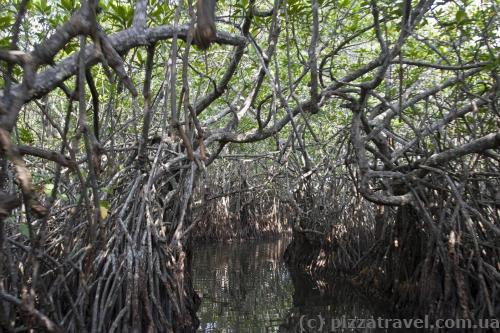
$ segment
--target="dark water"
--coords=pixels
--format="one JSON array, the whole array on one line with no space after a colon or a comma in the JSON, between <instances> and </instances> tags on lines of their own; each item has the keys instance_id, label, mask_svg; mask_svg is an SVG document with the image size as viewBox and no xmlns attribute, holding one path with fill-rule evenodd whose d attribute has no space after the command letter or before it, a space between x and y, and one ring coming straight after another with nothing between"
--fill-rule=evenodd
<instances>
[{"instance_id":1,"label":"dark water","mask_svg":"<svg viewBox=\"0 0 500 333\"><path fill-rule=\"evenodd\" d=\"M202 303L197 315L201 322L199 332L250 332L254 333L271 332L389 332L384 329L353 329L333 330L334 325L340 325L340 320L351 318L370 318L384 315L383 306L367 299L349 285L341 282L311 281L299 275L290 273L281 259L289 240L276 240L267 242L254 241L239 243L208 245L198 245L194 251L193 262L193 276L195 289L202 298ZM411 332L407 329L391 331Z\"/></svg>"},{"instance_id":2,"label":"dark water","mask_svg":"<svg viewBox=\"0 0 500 333\"><path fill-rule=\"evenodd\" d=\"M288 242L283 240L268 242L251 242L210 245L204 245L195 249L193 256L193 276L195 289L202 298L202 303L197 315L201 322L200 332L276 332L292 305L292 295L294 290L289 273L281 259Z\"/></svg>"}]
</instances>

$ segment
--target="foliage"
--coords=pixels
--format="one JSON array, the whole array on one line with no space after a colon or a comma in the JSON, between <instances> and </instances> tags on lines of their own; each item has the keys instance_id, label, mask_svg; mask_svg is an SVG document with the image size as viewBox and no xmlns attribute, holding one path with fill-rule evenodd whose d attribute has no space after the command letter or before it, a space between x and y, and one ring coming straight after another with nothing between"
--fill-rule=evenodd
<instances>
[{"instance_id":1,"label":"foliage","mask_svg":"<svg viewBox=\"0 0 500 333\"><path fill-rule=\"evenodd\" d=\"M347 249L339 258L353 272L352 263L364 262L364 273L386 266L385 287L400 278L405 287L426 279L428 258L436 256L436 270L442 272L431 281L445 287L423 303L449 304L464 316L497 315L499 282L497 270L499 216L498 205L499 117L498 104L500 51L497 1L320 1L217 1L217 41L206 52L191 44L195 27L194 8L190 1L98 1L52 0L9 0L0 2L0 199L0 218L2 230L0 272L5 281L0 298L9 307L6 331L40 324L46 331L128 331L146 329L194 330L196 301L189 281L187 245L200 220L210 230L210 218L198 219L198 211L232 218L248 212L239 208L224 216L223 199L210 201L203 195L237 197L263 201L250 216L265 217L268 207L287 207L286 216L295 234L314 234L333 254L336 241ZM397 215L409 208L419 225L418 231L401 222ZM256 192L241 196L241 176L235 169L241 167ZM392 249L396 232L412 239L399 250ZM381 208L384 212L383 233L375 234L374 219ZM409 274L393 270L406 260ZM464 241L449 245L452 233ZM415 254L414 249L424 244L428 252ZM30 289L26 302L19 291ZM363 246L350 245L356 240L365 239ZM5 252L12 244L17 250Z\"/></svg>"}]
</instances>

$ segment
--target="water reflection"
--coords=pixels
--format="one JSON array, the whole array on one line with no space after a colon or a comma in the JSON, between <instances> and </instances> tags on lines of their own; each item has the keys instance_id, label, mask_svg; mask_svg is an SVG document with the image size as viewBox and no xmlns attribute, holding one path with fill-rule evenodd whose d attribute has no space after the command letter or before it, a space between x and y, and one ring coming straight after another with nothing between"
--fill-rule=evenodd
<instances>
[{"instance_id":1,"label":"water reflection","mask_svg":"<svg viewBox=\"0 0 500 333\"><path fill-rule=\"evenodd\" d=\"M293 288L289 273L281 259L288 242L287 240L278 240L270 242L250 242L212 245L205 245L194 250L193 259L193 280L195 289L202 298L202 302L198 314L200 321L200 332L276 332L292 305Z\"/></svg>"},{"instance_id":2,"label":"water reflection","mask_svg":"<svg viewBox=\"0 0 500 333\"><path fill-rule=\"evenodd\" d=\"M332 323L332 319L355 318L389 317L384 310L384 305L368 299L347 284L340 281L318 281L312 282L303 275L288 271L281 258L289 240L278 240L269 242L250 242L196 246L193 257L193 273L194 287L203 299L198 314L201 324L198 332L215 332L230 333L249 332L253 333L266 332L278 332L283 333L333 331L326 326ZM339 332L412 332L408 330L392 330L370 329L335 330ZM313 321L320 316L325 320L325 325L320 331L317 326L307 327L306 319L313 319L310 325L318 325Z\"/></svg>"},{"instance_id":3,"label":"water reflection","mask_svg":"<svg viewBox=\"0 0 500 333\"><path fill-rule=\"evenodd\" d=\"M370 299L344 280L340 279L331 281L311 281L305 274L297 272L290 272L295 287L293 298L293 305L279 329L278 333L315 332L368 332L372 333L387 332L416 332L409 329L401 330L395 329L373 328L373 322L378 318L390 318L391 316L387 310L387 305L378 300ZM351 325L358 326L351 329Z\"/></svg>"}]
</instances>

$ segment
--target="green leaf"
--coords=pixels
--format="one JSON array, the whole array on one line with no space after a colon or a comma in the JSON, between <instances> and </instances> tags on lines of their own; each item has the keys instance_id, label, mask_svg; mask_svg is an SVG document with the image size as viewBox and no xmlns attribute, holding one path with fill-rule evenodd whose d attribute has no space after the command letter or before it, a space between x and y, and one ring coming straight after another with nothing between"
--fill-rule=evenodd
<instances>
[{"instance_id":1,"label":"green leaf","mask_svg":"<svg viewBox=\"0 0 500 333\"><path fill-rule=\"evenodd\" d=\"M144 59L141 52L140 53L140 49L137 53L137 59L140 65L142 65L144 63Z\"/></svg>"},{"instance_id":2,"label":"green leaf","mask_svg":"<svg viewBox=\"0 0 500 333\"><path fill-rule=\"evenodd\" d=\"M121 26L125 28L131 25L133 17L134 11L134 9L129 5L124 4L116 5L111 2L109 3L112 9L113 10L108 13L107 13L110 17L120 23L121 23Z\"/></svg>"},{"instance_id":3,"label":"green leaf","mask_svg":"<svg viewBox=\"0 0 500 333\"><path fill-rule=\"evenodd\" d=\"M64 53L67 55L69 55L76 51L78 48L78 44L76 43L68 43L64 49Z\"/></svg>"},{"instance_id":4,"label":"green leaf","mask_svg":"<svg viewBox=\"0 0 500 333\"><path fill-rule=\"evenodd\" d=\"M10 15L3 15L5 16L0 16L0 29L5 29L9 27L10 27L13 22L13 17Z\"/></svg>"},{"instance_id":5,"label":"green leaf","mask_svg":"<svg viewBox=\"0 0 500 333\"><path fill-rule=\"evenodd\" d=\"M19 129L18 127L19 138L22 143L31 144L35 143L34 142L34 137L33 133L29 130L25 128L20 127Z\"/></svg>"},{"instance_id":6,"label":"green leaf","mask_svg":"<svg viewBox=\"0 0 500 333\"><path fill-rule=\"evenodd\" d=\"M10 37L6 36L8 37L1 38L0 41L0 48L8 48L10 44Z\"/></svg>"},{"instance_id":7,"label":"green leaf","mask_svg":"<svg viewBox=\"0 0 500 333\"><path fill-rule=\"evenodd\" d=\"M123 21L124 20L127 18L127 11L125 7L123 6L116 6L115 8L115 12L119 18L120 17Z\"/></svg>"},{"instance_id":8,"label":"green leaf","mask_svg":"<svg viewBox=\"0 0 500 333\"><path fill-rule=\"evenodd\" d=\"M29 228L27 224L26 223L22 223L21 225L20 223L18 229L21 234L26 237L29 238L30 236Z\"/></svg>"},{"instance_id":9,"label":"green leaf","mask_svg":"<svg viewBox=\"0 0 500 333\"><path fill-rule=\"evenodd\" d=\"M241 132L245 132L250 130L256 128L256 124L251 118L247 117L243 117L240 122L238 126L238 128Z\"/></svg>"},{"instance_id":10,"label":"green leaf","mask_svg":"<svg viewBox=\"0 0 500 333\"><path fill-rule=\"evenodd\" d=\"M47 3L47 0L36 0L34 3L35 8L39 11L43 13L47 13L50 11L50 7Z\"/></svg>"},{"instance_id":11,"label":"green leaf","mask_svg":"<svg viewBox=\"0 0 500 333\"><path fill-rule=\"evenodd\" d=\"M102 189L102 191L110 195L113 195L114 191L114 189L110 187L106 187Z\"/></svg>"},{"instance_id":12,"label":"green leaf","mask_svg":"<svg viewBox=\"0 0 500 333\"><path fill-rule=\"evenodd\" d=\"M60 4L62 8L67 10L70 11L74 9L75 5L75 4L74 0L61 0L61 4Z\"/></svg>"},{"instance_id":13,"label":"green leaf","mask_svg":"<svg viewBox=\"0 0 500 333\"><path fill-rule=\"evenodd\" d=\"M456 18L455 18L457 23L460 24L464 22L468 19L468 16L466 12L462 9L459 9L456 14Z\"/></svg>"},{"instance_id":14,"label":"green leaf","mask_svg":"<svg viewBox=\"0 0 500 333\"><path fill-rule=\"evenodd\" d=\"M484 67L489 70L494 70L500 67L500 57L496 57L493 55L488 55L490 56L486 59L489 61L491 61L491 63Z\"/></svg>"},{"instance_id":15,"label":"green leaf","mask_svg":"<svg viewBox=\"0 0 500 333\"><path fill-rule=\"evenodd\" d=\"M4 221L7 223L11 224L16 222L15 218L12 216L8 216L10 217L7 217Z\"/></svg>"},{"instance_id":16,"label":"green leaf","mask_svg":"<svg viewBox=\"0 0 500 333\"><path fill-rule=\"evenodd\" d=\"M49 183L44 185L44 193L47 195L51 195L52 192L54 188L54 185L51 183Z\"/></svg>"},{"instance_id":17,"label":"green leaf","mask_svg":"<svg viewBox=\"0 0 500 333\"><path fill-rule=\"evenodd\" d=\"M109 209L101 205L100 208L100 216L102 220L105 220L107 218Z\"/></svg>"},{"instance_id":18,"label":"green leaf","mask_svg":"<svg viewBox=\"0 0 500 333\"><path fill-rule=\"evenodd\" d=\"M339 8L348 8L349 5L351 1L349 0L343 0L339 2Z\"/></svg>"}]
</instances>

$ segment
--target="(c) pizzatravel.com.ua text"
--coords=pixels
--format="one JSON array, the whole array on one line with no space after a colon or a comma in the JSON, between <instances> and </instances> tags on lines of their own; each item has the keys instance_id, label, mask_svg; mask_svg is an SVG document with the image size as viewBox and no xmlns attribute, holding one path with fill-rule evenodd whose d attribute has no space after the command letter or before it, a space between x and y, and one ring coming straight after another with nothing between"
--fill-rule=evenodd
<instances>
[{"instance_id":1,"label":"(c) pizzatravel.com.ua text","mask_svg":"<svg viewBox=\"0 0 500 333\"><path fill-rule=\"evenodd\" d=\"M338 318L326 318L320 315L302 315L300 318L300 332L339 332L354 329L395 329L399 328L406 329L482 329L500 329L500 320L493 318L488 318L475 320L467 319L443 319L431 320L427 315L422 318L395 319L378 317L366 318L349 318L345 316Z\"/></svg>"}]
</instances>

